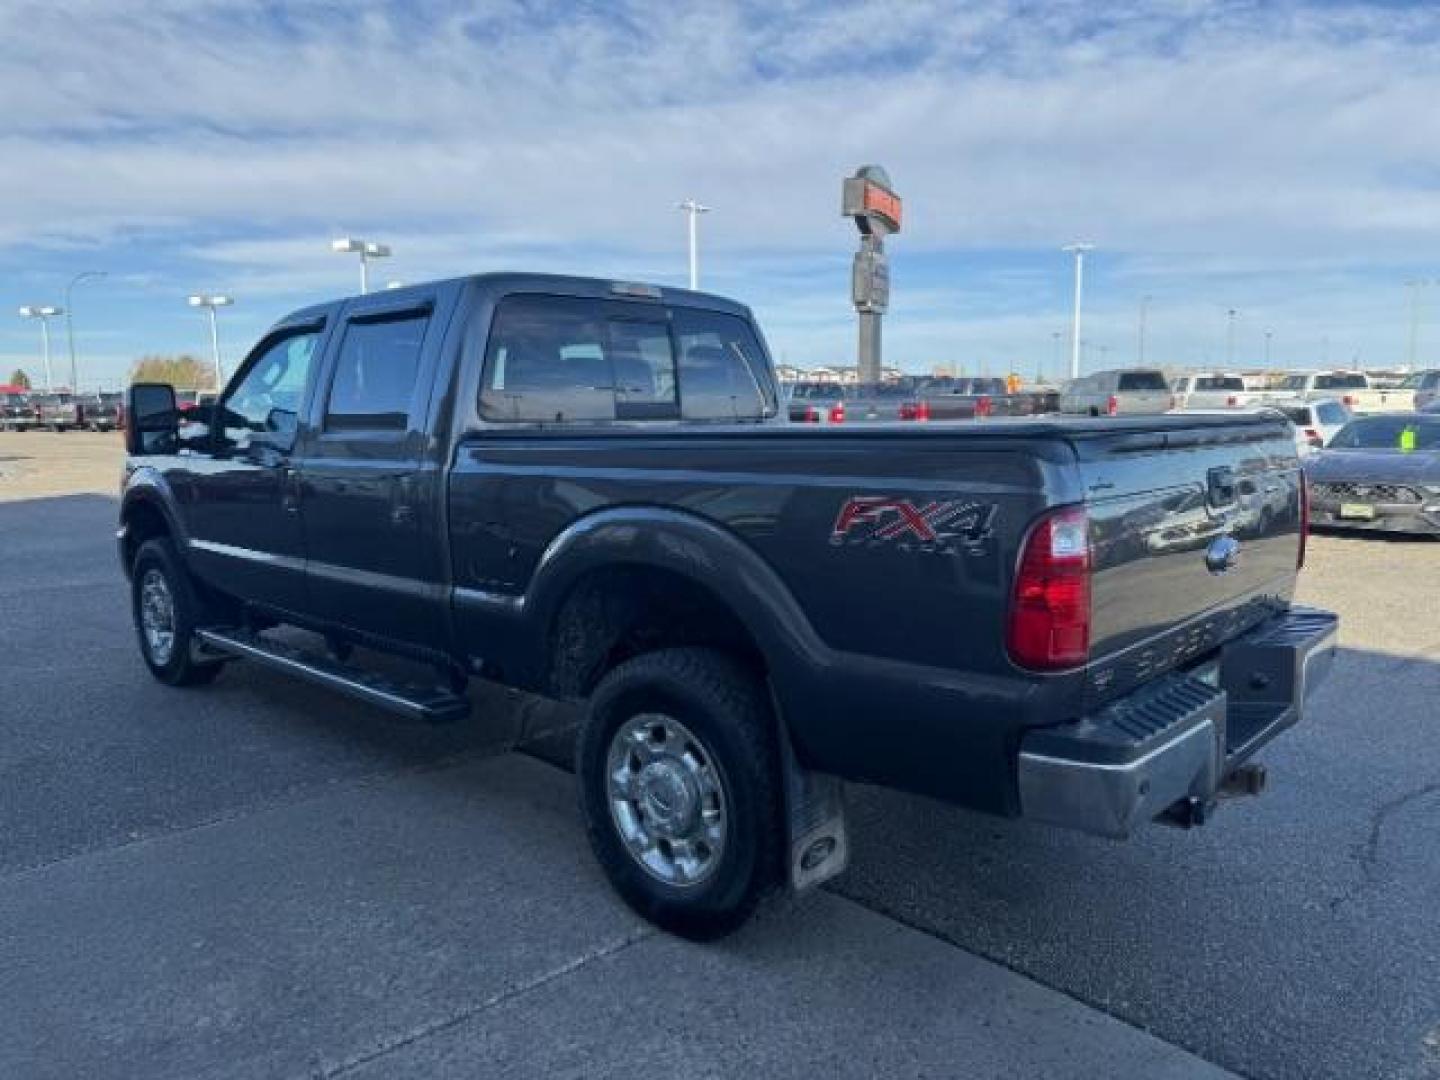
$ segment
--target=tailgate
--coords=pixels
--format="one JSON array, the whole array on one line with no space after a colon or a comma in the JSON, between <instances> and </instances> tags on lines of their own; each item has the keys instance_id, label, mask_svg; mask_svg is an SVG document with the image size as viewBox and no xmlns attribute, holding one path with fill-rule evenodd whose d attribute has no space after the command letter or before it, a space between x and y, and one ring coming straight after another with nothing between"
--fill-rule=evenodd
<instances>
[{"instance_id":1,"label":"tailgate","mask_svg":"<svg viewBox=\"0 0 1440 1080\"><path fill-rule=\"evenodd\" d=\"M1092 583L1092 659L1087 680L1089 704L1122 693L1159 673L1197 660L1288 604L1295 582L1300 534L1302 476L1288 424L1249 417L1234 424L1210 424L1075 440L1091 517L1095 572Z\"/></svg>"}]
</instances>

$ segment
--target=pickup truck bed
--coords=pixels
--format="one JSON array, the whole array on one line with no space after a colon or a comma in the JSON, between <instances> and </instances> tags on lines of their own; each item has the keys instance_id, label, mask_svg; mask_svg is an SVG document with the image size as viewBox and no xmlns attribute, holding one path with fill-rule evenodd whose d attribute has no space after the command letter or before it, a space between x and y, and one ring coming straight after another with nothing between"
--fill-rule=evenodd
<instances>
[{"instance_id":1,"label":"pickup truck bed","mask_svg":"<svg viewBox=\"0 0 1440 1080\"><path fill-rule=\"evenodd\" d=\"M744 307L700 294L572 279L496 274L404 289L299 312L260 343L214 411L177 429L173 396L133 389L120 540L146 663L165 682L210 678L223 657L245 657L419 715L454 712L454 697L390 687L336 666L352 641L427 661L456 687L475 674L590 705L578 757L592 839L617 888L647 916L683 932L722 932L745 915L771 874L772 845L788 842L788 880L809 884L843 868L846 848L833 777L887 784L1002 815L1023 815L1120 837L1159 814L1199 823L1256 752L1294 721L1334 642L1334 617L1290 608L1304 537L1303 485L1289 426L1275 415L997 418L983 423L792 425L783 420L768 357ZM375 340L411 354L416 383L405 410L358 427L350 366L371 364ZM263 628L278 620L319 630L337 656L310 662L265 644ZM288 385L298 362L310 365L303 391L250 405L251 384Z\"/></svg>"}]
</instances>

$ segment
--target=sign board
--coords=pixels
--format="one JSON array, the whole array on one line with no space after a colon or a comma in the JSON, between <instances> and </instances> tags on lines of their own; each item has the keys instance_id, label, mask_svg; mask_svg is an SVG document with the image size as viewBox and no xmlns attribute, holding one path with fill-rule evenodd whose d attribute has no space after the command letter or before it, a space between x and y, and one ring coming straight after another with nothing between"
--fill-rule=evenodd
<instances>
[{"instance_id":1,"label":"sign board","mask_svg":"<svg viewBox=\"0 0 1440 1080\"><path fill-rule=\"evenodd\" d=\"M854 176L844 179L842 194L842 214L853 218L863 234L885 236L900 232L902 220L902 200L894 191L883 168L874 165L861 167Z\"/></svg>"},{"instance_id":2,"label":"sign board","mask_svg":"<svg viewBox=\"0 0 1440 1080\"><path fill-rule=\"evenodd\" d=\"M852 302L859 312L884 312L888 306L889 284L888 258L882 251L867 247L855 253L852 265Z\"/></svg>"}]
</instances>

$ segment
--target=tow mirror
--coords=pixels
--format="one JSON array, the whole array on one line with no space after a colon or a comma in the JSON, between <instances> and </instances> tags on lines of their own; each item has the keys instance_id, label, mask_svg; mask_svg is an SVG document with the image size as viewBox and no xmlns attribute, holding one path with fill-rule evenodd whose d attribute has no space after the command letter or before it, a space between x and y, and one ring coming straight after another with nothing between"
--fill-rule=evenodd
<instances>
[{"instance_id":1,"label":"tow mirror","mask_svg":"<svg viewBox=\"0 0 1440 1080\"><path fill-rule=\"evenodd\" d=\"M136 383L128 387L125 406L127 452L133 455L148 455L174 453L178 445L179 416L174 388L168 384L152 383Z\"/></svg>"}]
</instances>

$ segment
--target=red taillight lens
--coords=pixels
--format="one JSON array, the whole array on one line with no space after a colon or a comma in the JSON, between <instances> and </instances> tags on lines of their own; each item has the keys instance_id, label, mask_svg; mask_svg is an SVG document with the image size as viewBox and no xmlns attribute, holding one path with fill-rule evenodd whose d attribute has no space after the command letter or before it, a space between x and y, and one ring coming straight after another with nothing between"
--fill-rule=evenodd
<instances>
[{"instance_id":1,"label":"red taillight lens","mask_svg":"<svg viewBox=\"0 0 1440 1080\"><path fill-rule=\"evenodd\" d=\"M1089 656L1091 594L1090 590L1091 562L1087 511L1082 507L1068 507L1050 513L1033 525L1024 544L1012 595L1007 628L1007 650L1012 661L1020 667L1040 671L1062 670L1083 664Z\"/></svg>"},{"instance_id":2,"label":"red taillight lens","mask_svg":"<svg viewBox=\"0 0 1440 1080\"><path fill-rule=\"evenodd\" d=\"M1234 395L1227 396L1227 407L1233 408L1238 406L1239 402L1238 398Z\"/></svg>"},{"instance_id":3,"label":"red taillight lens","mask_svg":"<svg viewBox=\"0 0 1440 1080\"><path fill-rule=\"evenodd\" d=\"M1314 428L1306 428L1304 432L1305 437L1309 445L1317 449L1323 448L1323 438Z\"/></svg>"},{"instance_id":4,"label":"red taillight lens","mask_svg":"<svg viewBox=\"0 0 1440 1080\"><path fill-rule=\"evenodd\" d=\"M917 406L913 403L907 403L900 404L898 415L900 420L912 421L917 419Z\"/></svg>"},{"instance_id":5,"label":"red taillight lens","mask_svg":"<svg viewBox=\"0 0 1440 1080\"><path fill-rule=\"evenodd\" d=\"M817 423L821 420L819 411L814 405L806 406L804 417L804 422L811 423Z\"/></svg>"},{"instance_id":6,"label":"red taillight lens","mask_svg":"<svg viewBox=\"0 0 1440 1080\"><path fill-rule=\"evenodd\" d=\"M1297 556L1297 569L1304 568L1310 527L1310 501L1308 481L1302 470L1300 477L1299 504L1300 515L1299 530L1299 542Z\"/></svg>"},{"instance_id":7,"label":"red taillight lens","mask_svg":"<svg viewBox=\"0 0 1440 1080\"><path fill-rule=\"evenodd\" d=\"M1110 416L1115 416L1118 412L1118 398L1114 395L1110 395L1107 401L1106 414Z\"/></svg>"},{"instance_id":8,"label":"red taillight lens","mask_svg":"<svg viewBox=\"0 0 1440 1080\"><path fill-rule=\"evenodd\" d=\"M1355 398L1351 395L1344 395L1342 398L1342 404L1347 408L1353 408L1355 403Z\"/></svg>"},{"instance_id":9,"label":"red taillight lens","mask_svg":"<svg viewBox=\"0 0 1440 1080\"><path fill-rule=\"evenodd\" d=\"M981 395L976 402L974 414L977 418L982 418L991 416L993 411L993 401L991 397L987 395Z\"/></svg>"},{"instance_id":10,"label":"red taillight lens","mask_svg":"<svg viewBox=\"0 0 1440 1080\"><path fill-rule=\"evenodd\" d=\"M842 401L831 406L828 417L830 423L842 423L845 419L845 407Z\"/></svg>"},{"instance_id":11,"label":"red taillight lens","mask_svg":"<svg viewBox=\"0 0 1440 1080\"><path fill-rule=\"evenodd\" d=\"M915 419L921 421L929 421L931 418L931 412L928 400L922 400L915 406Z\"/></svg>"}]
</instances>

